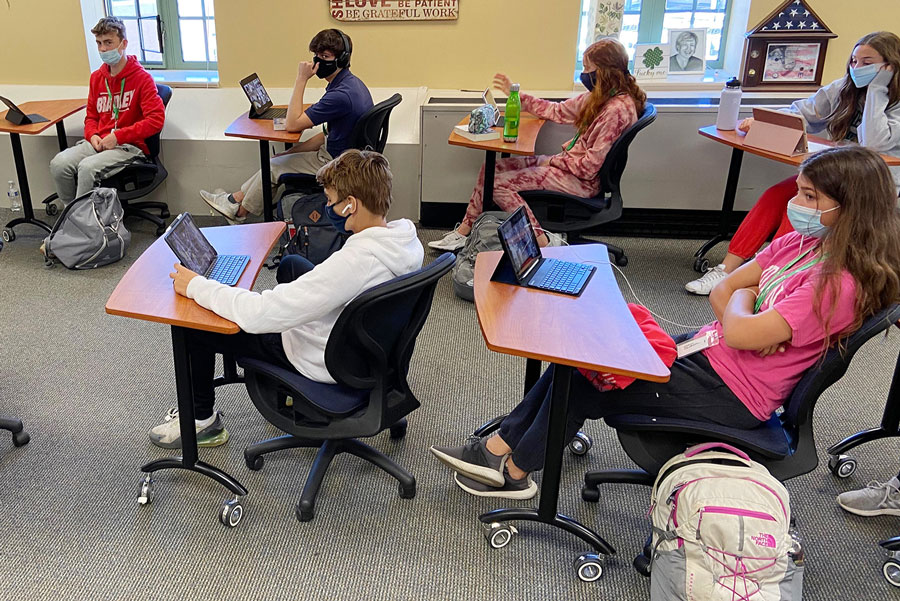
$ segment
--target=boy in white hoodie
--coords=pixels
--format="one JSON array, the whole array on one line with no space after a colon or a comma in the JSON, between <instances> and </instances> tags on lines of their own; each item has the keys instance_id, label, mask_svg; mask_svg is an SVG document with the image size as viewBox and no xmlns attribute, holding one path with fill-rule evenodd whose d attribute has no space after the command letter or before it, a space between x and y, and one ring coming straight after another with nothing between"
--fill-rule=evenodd
<instances>
[{"instance_id":1,"label":"boy in white hoodie","mask_svg":"<svg viewBox=\"0 0 900 601\"><path fill-rule=\"evenodd\" d=\"M208 447L224 444L228 438L221 414L214 410L215 395L213 386L215 354L222 353L262 359L296 371L313 380L325 383L335 383L326 367L324 356L327 341L338 316L351 301L367 289L420 268L425 255L413 222L404 218L387 223L386 218L392 199L391 190L392 176L388 162L380 152L349 150L321 168L316 175L328 199L326 214L338 229L353 233L343 247L316 267L298 255L286 256L279 267L277 287L260 293L226 286L203 277L176 263L172 275L175 291L240 326L241 333L227 335L195 330L188 330L188 343L193 379L194 406L198 445ZM153 427L148 434L155 445L166 448L181 448L178 418Z\"/></svg>"}]
</instances>

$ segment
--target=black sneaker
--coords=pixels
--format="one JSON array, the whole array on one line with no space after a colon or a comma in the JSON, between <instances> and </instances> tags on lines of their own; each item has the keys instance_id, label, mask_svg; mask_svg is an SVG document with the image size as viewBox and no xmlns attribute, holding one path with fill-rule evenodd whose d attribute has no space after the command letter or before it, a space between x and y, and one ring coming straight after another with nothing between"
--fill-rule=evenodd
<instances>
[{"instance_id":1,"label":"black sneaker","mask_svg":"<svg viewBox=\"0 0 900 601\"><path fill-rule=\"evenodd\" d=\"M507 472L504 472L505 480L504 484L499 487L490 486L467 477L457 472L454 477L458 486L468 493L476 496L502 498L517 500L525 500L533 498L538 493L538 487L529 474L519 480L512 479Z\"/></svg>"},{"instance_id":2,"label":"black sneaker","mask_svg":"<svg viewBox=\"0 0 900 601\"><path fill-rule=\"evenodd\" d=\"M497 456L489 452L486 448L484 439L471 435L464 446L452 447L430 447L430 451L443 463L452 469L470 478L491 486L499 487L504 485L504 467L507 455Z\"/></svg>"}]
</instances>

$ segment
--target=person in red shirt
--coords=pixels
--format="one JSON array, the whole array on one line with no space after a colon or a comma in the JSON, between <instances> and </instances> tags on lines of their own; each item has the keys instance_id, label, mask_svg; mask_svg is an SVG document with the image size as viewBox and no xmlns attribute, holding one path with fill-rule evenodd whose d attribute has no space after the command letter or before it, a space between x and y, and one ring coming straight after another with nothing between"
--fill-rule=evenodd
<instances>
[{"instance_id":1,"label":"person in red shirt","mask_svg":"<svg viewBox=\"0 0 900 601\"><path fill-rule=\"evenodd\" d=\"M165 120L164 106L152 77L141 65L135 56L126 56L127 42L125 24L117 17L104 17L92 29L103 65L91 74L86 112L84 138L75 145L59 153L51 161L50 168L59 199L66 203L90 191L100 176L112 175L130 163L141 160L149 152L145 140L161 131Z\"/></svg>"}]
</instances>

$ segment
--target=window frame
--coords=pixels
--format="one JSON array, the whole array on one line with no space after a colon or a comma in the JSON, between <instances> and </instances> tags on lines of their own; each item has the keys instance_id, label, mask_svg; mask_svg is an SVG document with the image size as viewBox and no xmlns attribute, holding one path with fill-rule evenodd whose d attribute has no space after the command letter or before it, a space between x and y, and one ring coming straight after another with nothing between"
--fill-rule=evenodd
<instances>
[{"instance_id":1,"label":"window frame","mask_svg":"<svg viewBox=\"0 0 900 601\"><path fill-rule=\"evenodd\" d=\"M162 20L162 37L161 44L162 62L141 60L143 56L143 31L140 25L141 19L147 19L152 17L141 17L139 0L133 0L136 16L112 15L112 0L103 0L103 6L106 15L117 16L124 20L137 20L141 49L139 60L144 67L151 70L181 70L218 71L218 61L183 61L183 49L181 43L180 20L193 21L201 21L203 25L204 39L207 55L209 55L208 25L209 19L215 20L215 16L209 17L206 12L206 2L215 0L200 0L202 16L190 17L179 17L178 10L178 0L156 0L158 18Z\"/></svg>"}]
</instances>

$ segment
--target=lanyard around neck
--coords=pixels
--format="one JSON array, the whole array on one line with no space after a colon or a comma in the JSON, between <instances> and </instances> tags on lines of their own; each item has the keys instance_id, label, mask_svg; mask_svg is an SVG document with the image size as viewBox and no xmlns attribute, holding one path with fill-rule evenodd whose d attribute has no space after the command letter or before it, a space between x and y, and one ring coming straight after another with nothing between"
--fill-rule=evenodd
<instances>
[{"instance_id":1,"label":"lanyard around neck","mask_svg":"<svg viewBox=\"0 0 900 601\"><path fill-rule=\"evenodd\" d=\"M118 101L114 101L113 95L110 88L108 79L105 79L106 88L109 95L115 122L116 122L116 127L119 118L120 108L123 101L124 95L125 78L121 78L120 92Z\"/></svg>"},{"instance_id":2,"label":"lanyard around neck","mask_svg":"<svg viewBox=\"0 0 900 601\"><path fill-rule=\"evenodd\" d=\"M801 266L792 272L787 272L790 268L815 250L815 246L791 261L778 270L769 281L761 289L754 306L754 314L758 312L767 297L774 289L778 285L788 278L809 268L822 261L824 256L818 256Z\"/></svg>"}]
</instances>

